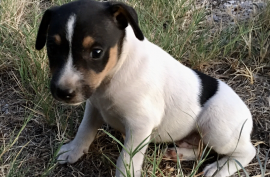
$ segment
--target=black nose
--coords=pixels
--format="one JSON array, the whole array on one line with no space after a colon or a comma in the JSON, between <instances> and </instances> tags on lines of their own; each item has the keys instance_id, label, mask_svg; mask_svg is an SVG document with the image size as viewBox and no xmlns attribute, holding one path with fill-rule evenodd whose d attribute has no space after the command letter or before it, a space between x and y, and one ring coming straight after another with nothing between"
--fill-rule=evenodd
<instances>
[{"instance_id":1,"label":"black nose","mask_svg":"<svg viewBox=\"0 0 270 177\"><path fill-rule=\"evenodd\" d=\"M60 99L65 101L66 99L67 101L72 99L75 95L75 91L73 90L68 89L64 89L56 88L56 96Z\"/></svg>"}]
</instances>

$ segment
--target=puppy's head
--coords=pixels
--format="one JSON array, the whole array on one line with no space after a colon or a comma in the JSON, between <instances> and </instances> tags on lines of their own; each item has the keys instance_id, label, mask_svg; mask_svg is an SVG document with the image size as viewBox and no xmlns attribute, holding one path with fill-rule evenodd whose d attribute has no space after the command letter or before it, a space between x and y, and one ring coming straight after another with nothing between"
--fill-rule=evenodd
<instances>
[{"instance_id":1,"label":"puppy's head","mask_svg":"<svg viewBox=\"0 0 270 177\"><path fill-rule=\"evenodd\" d=\"M134 9L131 7L119 2L99 2L88 0L82 0L69 3L58 7L54 7L45 11L38 32L36 42L36 49L41 50L46 44L50 67L52 75L51 84L51 93L56 99L70 104L77 104L82 102L89 98L93 92L97 89L117 63L121 52L122 44L125 33L125 28L130 24L133 29L135 36L142 41L144 37L138 25L137 15Z\"/></svg>"}]
</instances>

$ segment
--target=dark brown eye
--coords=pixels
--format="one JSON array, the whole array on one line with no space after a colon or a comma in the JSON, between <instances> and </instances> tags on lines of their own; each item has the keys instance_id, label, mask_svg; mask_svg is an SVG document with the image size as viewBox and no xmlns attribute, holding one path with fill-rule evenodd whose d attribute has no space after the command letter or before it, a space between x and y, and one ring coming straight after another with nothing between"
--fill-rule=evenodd
<instances>
[{"instance_id":1,"label":"dark brown eye","mask_svg":"<svg viewBox=\"0 0 270 177\"><path fill-rule=\"evenodd\" d=\"M100 49L93 49L90 54L90 57L93 59L98 59L102 56L102 52L104 52Z\"/></svg>"}]
</instances>

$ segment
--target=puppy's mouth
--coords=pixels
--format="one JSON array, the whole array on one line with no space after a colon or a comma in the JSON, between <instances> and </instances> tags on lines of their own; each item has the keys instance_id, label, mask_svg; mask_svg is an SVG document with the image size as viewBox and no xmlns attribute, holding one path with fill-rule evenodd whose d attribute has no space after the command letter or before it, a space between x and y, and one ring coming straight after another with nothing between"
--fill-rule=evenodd
<instances>
[{"instance_id":1,"label":"puppy's mouth","mask_svg":"<svg viewBox=\"0 0 270 177\"><path fill-rule=\"evenodd\" d=\"M64 104L68 105L77 106L85 102L87 100L83 98L80 96L76 96L73 98L65 98L67 99L60 98L54 93L52 91L52 94L55 100L56 100ZM80 99L76 98L78 97L81 97Z\"/></svg>"},{"instance_id":2,"label":"puppy's mouth","mask_svg":"<svg viewBox=\"0 0 270 177\"><path fill-rule=\"evenodd\" d=\"M78 106L85 102L86 100L85 101L81 101L81 102L71 102L71 103L64 102L64 104L71 105L71 106ZM63 102L62 102L63 103Z\"/></svg>"},{"instance_id":3,"label":"puppy's mouth","mask_svg":"<svg viewBox=\"0 0 270 177\"><path fill-rule=\"evenodd\" d=\"M85 102L92 94L91 90L85 93L81 93L83 92L76 90L77 91L73 91L68 89L61 89L53 87L51 87L51 93L55 100L59 101L60 102L68 105L72 105L74 106L79 105Z\"/></svg>"}]
</instances>

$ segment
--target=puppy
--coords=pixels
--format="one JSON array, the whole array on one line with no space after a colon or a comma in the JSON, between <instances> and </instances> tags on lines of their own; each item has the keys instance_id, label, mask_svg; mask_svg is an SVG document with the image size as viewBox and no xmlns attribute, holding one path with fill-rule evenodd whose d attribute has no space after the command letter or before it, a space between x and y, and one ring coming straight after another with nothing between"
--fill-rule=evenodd
<instances>
[{"instance_id":1,"label":"puppy","mask_svg":"<svg viewBox=\"0 0 270 177\"><path fill-rule=\"evenodd\" d=\"M47 44L47 50L52 77L50 85L51 92L54 98L68 104L76 105L86 101L84 117L74 140L61 147L58 159L60 163L74 163L87 151L101 125L106 123L126 135L124 145L126 149L134 149L145 139L157 142L167 142L174 141L178 142L177 155L186 160L195 160L198 152L194 150L187 140L199 130L201 134L203 142L214 149L217 153L225 155L224 157L204 169L205 176L212 176L219 166L229 163L217 172L216 176L224 177L231 175L241 168L235 163L235 159L245 167L255 155L255 149L250 140L250 135L252 128L252 117L248 108L235 92L223 82L191 69L181 64L171 56L160 48L146 39L140 29L136 12L132 7L120 2L99 2L88 0L80 0L46 10L43 16L37 36L35 49L40 50ZM144 146L131 160L127 152L123 149L117 161L116 177L125 176L125 165L130 163L136 177L140 177L144 154L148 146ZM171 154L176 154L175 149L169 149L167 154L167 158L176 158Z\"/></svg>"}]
</instances>

